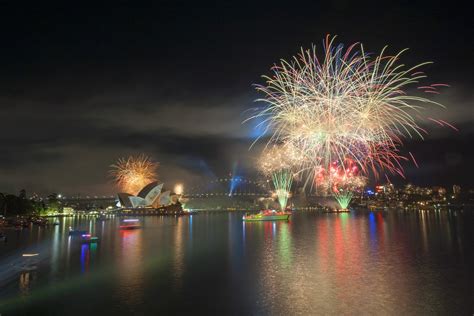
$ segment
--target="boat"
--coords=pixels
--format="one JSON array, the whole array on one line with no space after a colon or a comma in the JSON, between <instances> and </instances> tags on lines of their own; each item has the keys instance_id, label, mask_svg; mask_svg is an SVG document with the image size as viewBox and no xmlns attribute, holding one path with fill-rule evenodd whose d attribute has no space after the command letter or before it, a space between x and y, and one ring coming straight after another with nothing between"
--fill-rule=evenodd
<instances>
[{"instance_id":1,"label":"boat","mask_svg":"<svg viewBox=\"0 0 474 316\"><path fill-rule=\"evenodd\" d=\"M350 209L330 209L328 210L322 212L324 213L349 213L351 212Z\"/></svg>"},{"instance_id":2,"label":"boat","mask_svg":"<svg viewBox=\"0 0 474 316\"><path fill-rule=\"evenodd\" d=\"M139 219L124 219L121 224L120 227L120 229L124 230L128 230L137 229L141 228L141 223L140 225Z\"/></svg>"},{"instance_id":3,"label":"boat","mask_svg":"<svg viewBox=\"0 0 474 316\"><path fill-rule=\"evenodd\" d=\"M184 209L183 211L183 215L196 215L198 212L194 210L190 209Z\"/></svg>"},{"instance_id":4,"label":"boat","mask_svg":"<svg viewBox=\"0 0 474 316\"><path fill-rule=\"evenodd\" d=\"M37 270L38 266L36 265L39 263L38 259L39 253L23 253L22 256L24 259L22 260L20 265L16 265L16 266L22 273L25 272Z\"/></svg>"},{"instance_id":5,"label":"boat","mask_svg":"<svg viewBox=\"0 0 474 316\"><path fill-rule=\"evenodd\" d=\"M269 210L265 210L255 214L246 213L243 217L243 221L267 221L284 220L288 220L291 215L291 211L286 210L284 211Z\"/></svg>"},{"instance_id":6,"label":"boat","mask_svg":"<svg viewBox=\"0 0 474 316\"><path fill-rule=\"evenodd\" d=\"M37 225L43 227L47 225L48 225L48 220L43 218L32 218L30 221L35 225Z\"/></svg>"},{"instance_id":7,"label":"boat","mask_svg":"<svg viewBox=\"0 0 474 316\"><path fill-rule=\"evenodd\" d=\"M81 235L86 234L89 232L85 230L73 230L70 226L69 228L69 236L77 236Z\"/></svg>"},{"instance_id":8,"label":"boat","mask_svg":"<svg viewBox=\"0 0 474 316\"><path fill-rule=\"evenodd\" d=\"M83 234L81 235L82 239L82 243L97 243L99 239L99 238L95 236L91 236L91 234Z\"/></svg>"},{"instance_id":9,"label":"boat","mask_svg":"<svg viewBox=\"0 0 474 316\"><path fill-rule=\"evenodd\" d=\"M30 222L26 220L17 220L14 224L15 228L19 229L24 228L29 228L30 226Z\"/></svg>"}]
</instances>

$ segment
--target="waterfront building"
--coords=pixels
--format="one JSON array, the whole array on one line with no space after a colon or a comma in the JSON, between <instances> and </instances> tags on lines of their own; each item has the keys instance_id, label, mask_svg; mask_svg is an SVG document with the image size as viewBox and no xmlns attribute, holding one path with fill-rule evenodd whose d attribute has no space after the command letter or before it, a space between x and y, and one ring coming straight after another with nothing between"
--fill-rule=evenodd
<instances>
[{"instance_id":1,"label":"waterfront building","mask_svg":"<svg viewBox=\"0 0 474 316\"><path fill-rule=\"evenodd\" d=\"M171 202L177 201L175 194L168 190L163 189L164 184L154 181L145 186L138 194L137 196L127 193L122 192L117 194L118 201L117 206L123 208L157 208L168 205L175 204Z\"/></svg>"}]
</instances>

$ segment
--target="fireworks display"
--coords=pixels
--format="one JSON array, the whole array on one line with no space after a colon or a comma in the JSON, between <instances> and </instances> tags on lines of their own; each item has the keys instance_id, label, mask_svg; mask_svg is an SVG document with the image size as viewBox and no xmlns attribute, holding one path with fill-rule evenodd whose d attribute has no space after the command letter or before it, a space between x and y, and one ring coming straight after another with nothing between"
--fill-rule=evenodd
<instances>
[{"instance_id":1,"label":"fireworks display","mask_svg":"<svg viewBox=\"0 0 474 316\"><path fill-rule=\"evenodd\" d=\"M111 165L111 169L110 173L119 188L124 192L136 195L143 187L152 182L157 180L157 169L159 164L153 161L148 157L144 155L140 155L138 156L131 156L127 158L120 158L115 164Z\"/></svg>"},{"instance_id":2,"label":"fireworks display","mask_svg":"<svg viewBox=\"0 0 474 316\"><path fill-rule=\"evenodd\" d=\"M285 210L290 194L291 186L293 182L293 174L291 170L293 165L297 162L298 157L294 155L295 151L294 149L288 146L275 146L269 147L260 157L258 163L259 168L262 173L267 176L271 176L275 190L275 194L280 205L281 211Z\"/></svg>"},{"instance_id":3,"label":"fireworks display","mask_svg":"<svg viewBox=\"0 0 474 316\"><path fill-rule=\"evenodd\" d=\"M347 209L349 205L351 200L352 200L353 194L351 191L343 191L339 192L333 193L336 200L340 206L342 210L346 210Z\"/></svg>"},{"instance_id":4,"label":"fireworks display","mask_svg":"<svg viewBox=\"0 0 474 316\"><path fill-rule=\"evenodd\" d=\"M408 88L427 76L418 70L424 63L408 68L398 62L403 51L393 55L385 55L385 49L378 55L367 54L361 44L354 44L345 49L342 44L334 45L334 38L327 36L323 46L323 59L317 56L315 46L308 50L303 50L290 61L282 60L280 64L273 67L273 77L264 77L267 85L258 85L257 90L263 93L264 97L258 100L266 103L266 107L249 119L258 119L266 132L271 132L266 151L273 152L276 144L280 148L292 148L299 159L293 159L291 168L297 173L305 173L309 179L318 179L317 174L321 170L330 170L334 164L342 167L348 158L356 164L361 174L379 176L381 171L403 176L402 160L408 159L400 153L403 138L416 136L423 138L424 131L418 124L416 120L424 104L439 104L427 98L409 94ZM432 94L443 84L435 84L418 88ZM275 156L277 162L282 161Z\"/></svg>"},{"instance_id":5,"label":"fireworks display","mask_svg":"<svg viewBox=\"0 0 474 316\"><path fill-rule=\"evenodd\" d=\"M351 201L353 194L352 192L362 189L367 184L367 178L359 174L358 166L350 159L346 159L343 165L339 165L334 161L327 170L320 168L315 172L315 181L318 191L324 194L328 193L332 193L342 209L346 209Z\"/></svg>"},{"instance_id":6,"label":"fireworks display","mask_svg":"<svg viewBox=\"0 0 474 316\"><path fill-rule=\"evenodd\" d=\"M298 163L299 159L296 148L295 148L287 144L282 146L274 145L267 148L262 154L259 158L257 164L259 169L264 175L269 176L273 174L274 172L282 170L288 170L292 169L294 165Z\"/></svg>"},{"instance_id":7,"label":"fireworks display","mask_svg":"<svg viewBox=\"0 0 474 316\"><path fill-rule=\"evenodd\" d=\"M366 185L367 178L359 174L359 170L356 164L349 159L346 159L343 165L338 165L335 161L331 164L328 170L320 168L315 172L315 183L317 183L319 189L328 192L338 192L341 190L356 190L362 188Z\"/></svg>"},{"instance_id":8,"label":"fireworks display","mask_svg":"<svg viewBox=\"0 0 474 316\"><path fill-rule=\"evenodd\" d=\"M290 196L290 192L293 179L293 175L292 175L291 171L287 170L288 169L285 169L274 172L272 175L272 178L275 189L275 193L278 199L279 204L282 211L286 210L287 203Z\"/></svg>"}]
</instances>

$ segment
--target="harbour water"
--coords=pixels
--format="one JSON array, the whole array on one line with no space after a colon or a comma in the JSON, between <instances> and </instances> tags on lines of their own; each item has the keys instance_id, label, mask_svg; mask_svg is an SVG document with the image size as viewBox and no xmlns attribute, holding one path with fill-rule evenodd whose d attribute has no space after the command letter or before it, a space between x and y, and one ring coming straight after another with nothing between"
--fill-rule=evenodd
<instances>
[{"instance_id":1,"label":"harbour water","mask_svg":"<svg viewBox=\"0 0 474 316\"><path fill-rule=\"evenodd\" d=\"M2 316L19 314L44 315L114 315L173 314L304 315L327 314L392 314L397 315L444 314L448 315L473 314L473 211L416 212L356 210L346 214L330 214L314 212L296 212L289 222L242 222L242 212L209 212L187 217L142 216L143 229L124 231L119 230L120 218L110 218L102 222L91 217L62 218L59 226L37 227L20 231L6 230L9 242L0 244L0 312ZM68 236L68 226L89 231L100 238L98 244L82 244L79 238ZM21 257L25 253L39 253L34 257Z\"/></svg>"}]
</instances>

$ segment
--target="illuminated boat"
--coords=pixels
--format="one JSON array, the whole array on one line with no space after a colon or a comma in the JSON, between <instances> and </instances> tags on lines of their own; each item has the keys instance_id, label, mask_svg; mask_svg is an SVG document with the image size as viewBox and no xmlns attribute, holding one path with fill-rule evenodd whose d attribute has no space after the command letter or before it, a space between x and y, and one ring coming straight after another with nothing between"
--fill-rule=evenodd
<instances>
[{"instance_id":1,"label":"illuminated boat","mask_svg":"<svg viewBox=\"0 0 474 316\"><path fill-rule=\"evenodd\" d=\"M17 267L22 273L25 272L37 270L37 265L39 261L35 257L39 257L39 253L26 253L22 254L23 259L20 265L17 265Z\"/></svg>"},{"instance_id":2,"label":"illuminated boat","mask_svg":"<svg viewBox=\"0 0 474 316\"><path fill-rule=\"evenodd\" d=\"M81 235L82 239L82 243L97 243L99 239L99 238L95 236L91 236L91 234L83 234Z\"/></svg>"},{"instance_id":3,"label":"illuminated boat","mask_svg":"<svg viewBox=\"0 0 474 316\"><path fill-rule=\"evenodd\" d=\"M265 211L262 211L257 214L250 214L248 213L243 216L243 221L267 221L284 220L288 220L292 213L289 211L263 210Z\"/></svg>"},{"instance_id":4,"label":"illuminated boat","mask_svg":"<svg viewBox=\"0 0 474 316\"><path fill-rule=\"evenodd\" d=\"M349 213L351 212L350 209L329 209L331 210L327 210L322 213Z\"/></svg>"},{"instance_id":5,"label":"illuminated boat","mask_svg":"<svg viewBox=\"0 0 474 316\"><path fill-rule=\"evenodd\" d=\"M141 228L141 223L140 225L139 219L127 219L123 220L120 226L120 229L127 230L137 229Z\"/></svg>"},{"instance_id":6,"label":"illuminated boat","mask_svg":"<svg viewBox=\"0 0 474 316\"><path fill-rule=\"evenodd\" d=\"M196 215L198 212L194 210L190 209L184 209L182 213L182 215Z\"/></svg>"}]
</instances>

